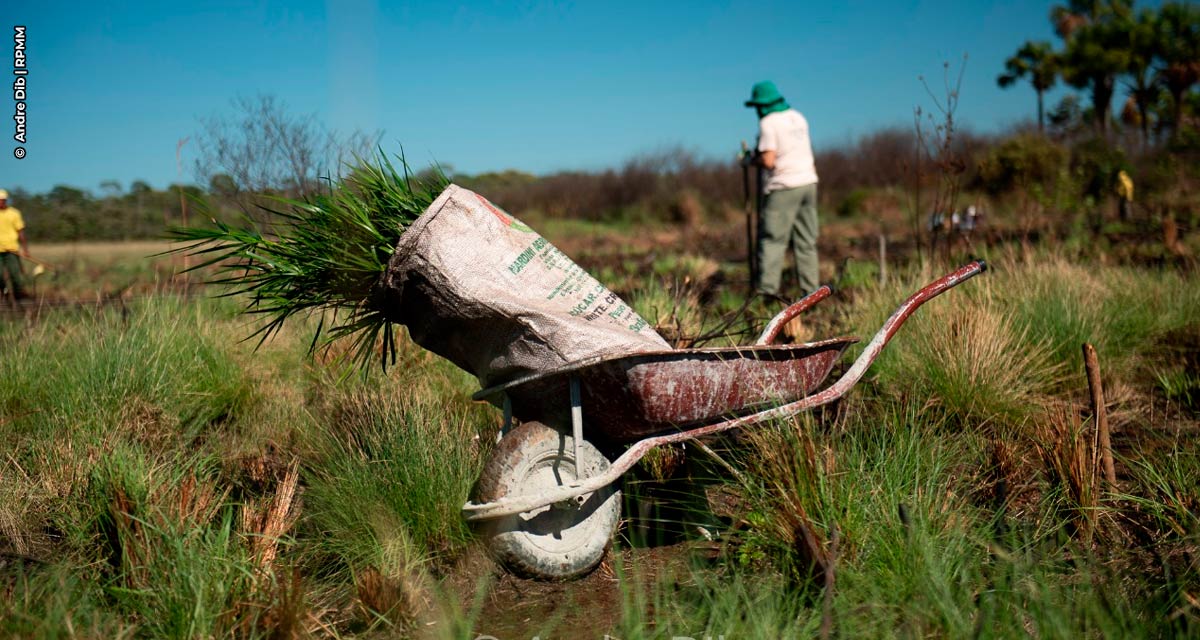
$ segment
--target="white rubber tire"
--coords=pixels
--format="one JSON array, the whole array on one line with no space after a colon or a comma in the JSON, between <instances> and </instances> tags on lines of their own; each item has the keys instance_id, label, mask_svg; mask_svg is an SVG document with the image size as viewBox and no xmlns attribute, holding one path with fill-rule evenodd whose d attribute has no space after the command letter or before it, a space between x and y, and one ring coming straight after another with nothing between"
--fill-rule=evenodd
<instances>
[{"instance_id":1,"label":"white rubber tire","mask_svg":"<svg viewBox=\"0 0 1200 640\"><path fill-rule=\"evenodd\" d=\"M619 523L621 503L619 490L611 486L591 494L587 494L565 506L555 505L520 514L482 521L481 528L490 554L505 569L521 577L559 581L580 577L592 571L603 559ZM474 501L478 503L494 501L505 497L539 492L575 480L573 437L536 422L526 422L508 433L496 447L477 484ZM585 440L580 445L581 467L588 477L604 473L610 462L592 445Z\"/></svg>"}]
</instances>

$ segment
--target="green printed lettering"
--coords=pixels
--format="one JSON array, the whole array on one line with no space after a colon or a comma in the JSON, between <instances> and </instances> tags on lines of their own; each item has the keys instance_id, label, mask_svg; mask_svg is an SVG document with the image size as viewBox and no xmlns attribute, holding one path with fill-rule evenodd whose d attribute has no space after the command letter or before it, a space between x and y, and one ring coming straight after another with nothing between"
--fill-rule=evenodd
<instances>
[{"instance_id":1,"label":"green printed lettering","mask_svg":"<svg viewBox=\"0 0 1200 640\"><path fill-rule=\"evenodd\" d=\"M515 275L520 273L524 268L533 258L535 251L533 247L530 247L526 249L509 265L508 270Z\"/></svg>"},{"instance_id":2,"label":"green printed lettering","mask_svg":"<svg viewBox=\"0 0 1200 640\"><path fill-rule=\"evenodd\" d=\"M591 305L596 300L596 296L590 294L577 304L568 312L572 317L577 316L585 312Z\"/></svg>"}]
</instances>

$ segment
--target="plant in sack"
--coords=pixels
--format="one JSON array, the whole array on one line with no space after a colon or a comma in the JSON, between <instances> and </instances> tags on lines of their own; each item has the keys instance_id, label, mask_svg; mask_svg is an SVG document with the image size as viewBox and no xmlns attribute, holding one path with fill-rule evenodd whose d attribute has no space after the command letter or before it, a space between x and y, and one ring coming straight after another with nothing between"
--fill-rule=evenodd
<instances>
[{"instance_id":1,"label":"plant in sack","mask_svg":"<svg viewBox=\"0 0 1200 640\"><path fill-rule=\"evenodd\" d=\"M333 311L331 323L326 327L324 314L310 345L310 352L344 336L352 340L354 357L362 365L372 359L377 344L382 343L381 366L395 355L394 322L379 304L373 304L372 290L385 270L401 236L450 183L439 170L417 179L402 160L402 173L382 153L377 164L361 162L339 186L304 200L274 199L274 206L264 207L272 222L259 224L247 217L241 227L213 219L210 227L173 228L172 237L187 244L178 250L203 259L189 270L215 267L219 275L209 283L229 286L226 296L246 296L246 312L267 316L267 322L253 334L263 341L275 334L288 319L299 313Z\"/></svg>"}]
</instances>

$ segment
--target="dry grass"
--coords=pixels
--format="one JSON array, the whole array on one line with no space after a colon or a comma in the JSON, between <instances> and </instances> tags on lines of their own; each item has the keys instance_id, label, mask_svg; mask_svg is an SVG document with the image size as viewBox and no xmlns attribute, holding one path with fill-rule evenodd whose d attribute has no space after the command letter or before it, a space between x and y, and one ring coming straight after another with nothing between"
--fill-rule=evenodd
<instances>
[{"instance_id":1,"label":"dry grass","mask_svg":"<svg viewBox=\"0 0 1200 640\"><path fill-rule=\"evenodd\" d=\"M972 291L950 293L956 297L953 304L933 303L922 309L901 340L891 347L898 362L885 370L899 383L897 387L925 400L927 407L935 407L963 423L983 427L997 423L1016 423L1029 416L1049 398L1049 392L1062 383L1065 369L1054 361L1048 340L1021 326L1006 307L994 281L971 282Z\"/></svg>"},{"instance_id":2,"label":"dry grass","mask_svg":"<svg viewBox=\"0 0 1200 640\"><path fill-rule=\"evenodd\" d=\"M240 528L243 535L248 537L251 555L260 571L267 571L271 569L278 553L280 538L292 528L299 516L297 488L300 475L299 459L293 459L283 479L278 485L273 496L268 500L251 501L242 506Z\"/></svg>"},{"instance_id":3,"label":"dry grass","mask_svg":"<svg viewBox=\"0 0 1200 640\"><path fill-rule=\"evenodd\" d=\"M52 243L31 245L31 253L42 261L57 264L77 260L96 263L110 263L150 260L154 256L174 248L175 243L163 240L132 240L121 242L109 241L105 242ZM169 260L166 256L156 260Z\"/></svg>"},{"instance_id":4,"label":"dry grass","mask_svg":"<svg viewBox=\"0 0 1200 640\"><path fill-rule=\"evenodd\" d=\"M1043 463L1050 491L1049 496L1065 516L1064 521L1070 533L1088 541L1095 530L1099 500L1098 468L1095 462L1095 444L1091 433L1094 429L1085 430L1076 412L1067 407L1056 407L1048 412L1043 422L1037 426L1033 436L1035 448Z\"/></svg>"}]
</instances>

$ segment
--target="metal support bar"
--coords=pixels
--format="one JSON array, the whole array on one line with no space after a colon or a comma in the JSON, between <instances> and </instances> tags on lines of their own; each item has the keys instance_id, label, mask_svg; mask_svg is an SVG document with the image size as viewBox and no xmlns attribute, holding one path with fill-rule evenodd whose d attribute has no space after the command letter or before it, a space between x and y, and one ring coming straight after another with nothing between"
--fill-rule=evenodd
<instances>
[{"instance_id":1,"label":"metal support bar","mask_svg":"<svg viewBox=\"0 0 1200 640\"><path fill-rule=\"evenodd\" d=\"M570 395L573 444L573 451L576 480L583 480L582 462L580 456L580 443L583 437L583 432L580 383L578 376L572 375L570 379Z\"/></svg>"},{"instance_id":2,"label":"metal support bar","mask_svg":"<svg viewBox=\"0 0 1200 640\"><path fill-rule=\"evenodd\" d=\"M502 426L500 432L497 437L497 443L511 431L513 422L511 398L507 393L504 393L502 402L503 418Z\"/></svg>"}]
</instances>

